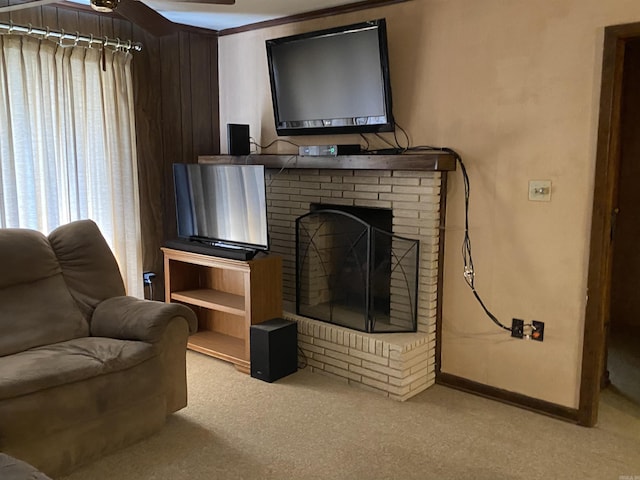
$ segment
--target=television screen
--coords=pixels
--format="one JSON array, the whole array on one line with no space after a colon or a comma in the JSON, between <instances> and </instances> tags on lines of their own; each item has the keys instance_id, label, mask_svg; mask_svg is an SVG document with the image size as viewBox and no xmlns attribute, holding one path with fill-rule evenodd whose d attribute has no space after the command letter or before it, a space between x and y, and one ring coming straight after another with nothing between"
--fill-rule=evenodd
<instances>
[{"instance_id":1,"label":"television screen","mask_svg":"<svg viewBox=\"0 0 640 480\"><path fill-rule=\"evenodd\" d=\"M268 250L268 239L264 166L260 165L175 164L173 164L176 201L177 229L179 238L194 240L202 240L216 246L242 247L263 250Z\"/></svg>"},{"instance_id":2,"label":"television screen","mask_svg":"<svg viewBox=\"0 0 640 480\"><path fill-rule=\"evenodd\" d=\"M393 130L392 108L385 19L371 21L276 39L266 40L266 46L272 97L277 135L292 135L377 132Z\"/></svg>"}]
</instances>

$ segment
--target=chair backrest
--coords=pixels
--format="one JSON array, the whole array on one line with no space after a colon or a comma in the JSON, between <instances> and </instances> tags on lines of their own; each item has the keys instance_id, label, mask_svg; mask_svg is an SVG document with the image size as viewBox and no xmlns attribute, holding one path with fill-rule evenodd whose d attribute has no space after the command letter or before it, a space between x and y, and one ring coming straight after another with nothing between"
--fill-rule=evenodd
<instances>
[{"instance_id":1,"label":"chair backrest","mask_svg":"<svg viewBox=\"0 0 640 480\"><path fill-rule=\"evenodd\" d=\"M25 229L0 229L0 356L7 355L39 346L63 341L89 335L89 327L66 284L60 264L47 238L39 232Z\"/></svg>"},{"instance_id":2,"label":"chair backrest","mask_svg":"<svg viewBox=\"0 0 640 480\"><path fill-rule=\"evenodd\" d=\"M95 308L101 301L111 297L125 295L125 286L116 260L111 250L96 224L90 220L79 220L59 227L49 234L49 241L59 263L65 281L72 296L75 300L85 319L89 322Z\"/></svg>"}]
</instances>

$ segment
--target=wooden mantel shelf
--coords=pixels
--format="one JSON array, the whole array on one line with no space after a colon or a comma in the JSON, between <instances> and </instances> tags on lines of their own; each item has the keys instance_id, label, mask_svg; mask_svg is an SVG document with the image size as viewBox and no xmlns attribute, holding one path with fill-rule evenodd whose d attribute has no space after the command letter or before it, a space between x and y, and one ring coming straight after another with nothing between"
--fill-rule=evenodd
<instances>
[{"instance_id":1,"label":"wooden mantel shelf","mask_svg":"<svg viewBox=\"0 0 640 480\"><path fill-rule=\"evenodd\" d=\"M417 171L451 171L456 169L456 162L454 156L445 152L423 152L418 154L384 155L343 155L332 157L322 157L302 156L294 154L287 155L253 154L246 156L214 155L202 155L198 157L199 163L254 164L263 165L267 168L312 169L342 169L365 170L394 170Z\"/></svg>"}]
</instances>

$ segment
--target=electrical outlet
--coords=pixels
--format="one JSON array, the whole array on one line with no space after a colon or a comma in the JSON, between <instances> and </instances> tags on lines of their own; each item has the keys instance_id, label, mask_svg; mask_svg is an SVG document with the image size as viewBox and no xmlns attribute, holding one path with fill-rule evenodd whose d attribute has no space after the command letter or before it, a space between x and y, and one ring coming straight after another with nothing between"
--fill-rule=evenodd
<instances>
[{"instance_id":1,"label":"electrical outlet","mask_svg":"<svg viewBox=\"0 0 640 480\"><path fill-rule=\"evenodd\" d=\"M532 330L531 339L534 340L539 341L543 341L544 337L544 322L533 320L532 323L533 328Z\"/></svg>"},{"instance_id":2,"label":"electrical outlet","mask_svg":"<svg viewBox=\"0 0 640 480\"><path fill-rule=\"evenodd\" d=\"M512 320L511 335L513 337L522 339L524 335L524 321L520 319L513 318Z\"/></svg>"}]
</instances>

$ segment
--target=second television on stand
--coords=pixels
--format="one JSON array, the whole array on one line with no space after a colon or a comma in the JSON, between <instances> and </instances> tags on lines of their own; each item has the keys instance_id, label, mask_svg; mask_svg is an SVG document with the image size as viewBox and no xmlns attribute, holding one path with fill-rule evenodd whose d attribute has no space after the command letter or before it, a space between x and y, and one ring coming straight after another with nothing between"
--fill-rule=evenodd
<instances>
[{"instance_id":1,"label":"second television on stand","mask_svg":"<svg viewBox=\"0 0 640 480\"><path fill-rule=\"evenodd\" d=\"M179 164L173 164L178 239L167 242L168 247L240 260L250 260L258 253L269 249L264 165L254 165Z\"/></svg>"}]
</instances>

